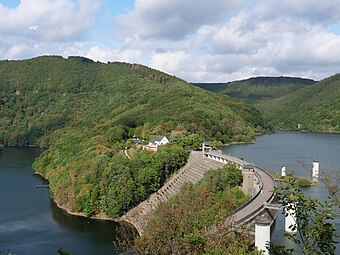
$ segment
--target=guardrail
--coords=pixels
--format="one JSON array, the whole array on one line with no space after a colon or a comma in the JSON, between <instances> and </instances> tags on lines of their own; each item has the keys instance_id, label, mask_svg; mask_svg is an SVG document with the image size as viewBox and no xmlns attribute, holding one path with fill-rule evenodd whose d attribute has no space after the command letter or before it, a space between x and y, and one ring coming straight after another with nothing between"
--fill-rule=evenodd
<instances>
[{"instance_id":1,"label":"guardrail","mask_svg":"<svg viewBox=\"0 0 340 255\"><path fill-rule=\"evenodd\" d=\"M259 173L260 172L268 176L275 185L275 181L273 177L267 172L259 167L254 166L254 173L259 182L259 190L255 193L251 199L241 206L233 211L234 212L224 215L225 219L231 217L245 208L255 201L262 193L265 185L261 176ZM208 158L216 160L225 163L230 162L241 166L249 164L249 163L241 159L226 155L214 153L207 152L203 154ZM265 209L264 204L256 208L249 214L239 219L233 223L240 224L246 224L252 221L257 216ZM264 203L271 203L275 197L275 193L272 191L270 197Z\"/></svg>"},{"instance_id":2,"label":"guardrail","mask_svg":"<svg viewBox=\"0 0 340 255\"><path fill-rule=\"evenodd\" d=\"M231 212L225 215L224 217L226 220L229 216L230 217L236 213L240 211L246 207L251 203L261 194L263 185L262 183L262 179L260 177L256 172L255 174L259 179L261 183L260 182L260 187L258 191L256 192L254 196L244 204L241 206L237 208ZM240 223L238 222L240 221L236 222L234 223Z\"/></svg>"},{"instance_id":3,"label":"guardrail","mask_svg":"<svg viewBox=\"0 0 340 255\"><path fill-rule=\"evenodd\" d=\"M236 222L235 223L239 224L244 223L246 224L252 221L257 216L265 209L265 204L262 204L261 206L256 209L250 214L247 215L240 219ZM255 167L256 170L260 170L261 171L270 177L275 184L274 178L266 171L258 167ZM269 204L273 201L275 197L275 193L273 191L270 197L269 197L265 203L269 203ZM258 175L259 176L259 180L261 180L262 184L262 185L258 193L257 192L257 196L263 192L263 185L262 178ZM256 199L257 198L253 198L247 205L248 205ZM244 206L242 209L247 206ZM257 172L256 174L258 174Z\"/></svg>"}]
</instances>

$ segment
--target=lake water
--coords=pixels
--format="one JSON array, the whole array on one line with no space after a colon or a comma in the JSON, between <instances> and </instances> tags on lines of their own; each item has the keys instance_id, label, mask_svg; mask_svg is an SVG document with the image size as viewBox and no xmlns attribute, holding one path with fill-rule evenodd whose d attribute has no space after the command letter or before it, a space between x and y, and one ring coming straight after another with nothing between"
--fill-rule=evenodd
<instances>
[{"instance_id":1,"label":"lake water","mask_svg":"<svg viewBox=\"0 0 340 255\"><path fill-rule=\"evenodd\" d=\"M5 148L0 158L0 254L7 254L8 250L18 255L24 254L45 255L57 255L57 249L61 248L73 255L87 255L98 254L102 255L119 253L114 248L112 242L115 238L115 229L117 225L113 222L92 220L69 215L55 206L49 196L48 189L36 189L34 185L46 183L39 176L35 176L31 166L34 160L42 150L34 148ZM256 164L295 163L302 160L308 165L315 159L320 160L320 169L339 171L340 163L340 135L324 134L313 134L293 132L277 132L272 135L258 136L256 144L234 145L223 148L223 152L239 157ZM289 243L283 236L283 217L279 216L272 238L274 242ZM307 194L324 199L328 196L324 186L320 182L320 186L310 187L305 190ZM309 176L305 169L298 167L290 170L294 171L299 175ZM279 173L280 168L271 168ZM339 220L336 226L339 230Z\"/></svg>"},{"instance_id":2,"label":"lake water","mask_svg":"<svg viewBox=\"0 0 340 255\"><path fill-rule=\"evenodd\" d=\"M58 254L57 250L61 248L73 255L114 254L118 254L112 243L115 237L116 222L92 220L69 215L57 207L50 199L48 189L44 188L34 188L38 184L46 184L42 178L33 174L34 172L31 166L34 160L42 150L35 148L5 148L0 156L0 254L8 254L8 250L18 255L24 254L41 255L54 255Z\"/></svg>"},{"instance_id":3,"label":"lake water","mask_svg":"<svg viewBox=\"0 0 340 255\"><path fill-rule=\"evenodd\" d=\"M274 164L289 163L294 164L301 161L307 164L312 164L312 161L316 159L320 161L320 171L340 173L340 134L323 134L313 133L291 132L278 131L271 135L258 136L255 144L245 144L228 146L222 149L224 153L243 158L247 161L257 165L266 164ZM280 212L272 237L272 241L286 245L292 245L287 238L283 236L284 230L284 218ZM304 189L305 194L323 200L327 199L328 193L323 183L319 180L319 185L310 187ZM287 171L293 172L298 176L310 177L308 171L303 167L293 166L295 167L287 167ZM281 167L267 167L267 168L281 174ZM338 232L340 228L340 219L336 219L336 225ZM337 254L340 254L340 243L337 246Z\"/></svg>"}]
</instances>

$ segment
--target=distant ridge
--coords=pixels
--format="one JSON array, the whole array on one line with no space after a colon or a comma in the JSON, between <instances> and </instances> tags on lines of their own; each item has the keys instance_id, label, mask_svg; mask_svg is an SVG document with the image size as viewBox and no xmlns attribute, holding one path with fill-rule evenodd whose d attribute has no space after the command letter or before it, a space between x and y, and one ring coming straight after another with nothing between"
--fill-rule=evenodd
<instances>
[{"instance_id":1,"label":"distant ridge","mask_svg":"<svg viewBox=\"0 0 340 255\"><path fill-rule=\"evenodd\" d=\"M338 74L302 88L294 92L273 100L269 100L256 105L267 120L277 128L293 130L300 130L316 132L323 132L340 133L340 74Z\"/></svg>"},{"instance_id":2,"label":"distant ridge","mask_svg":"<svg viewBox=\"0 0 340 255\"><path fill-rule=\"evenodd\" d=\"M267 121L276 129L299 130L315 132L323 132L340 133L340 74L335 75L318 82L310 79L287 77L257 77L244 80L226 83L200 83L194 85L208 90L224 94L247 101L256 107Z\"/></svg>"},{"instance_id":3,"label":"distant ridge","mask_svg":"<svg viewBox=\"0 0 340 255\"><path fill-rule=\"evenodd\" d=\"M273 99L293 92L301 88L314 84L315 82L314 80L295 77L282 77L255 77L243 80L236 81L224 83L192 83L194 85L207 90L224 94L228 95L232 97L244 100L250 103L254 104L263 100Z\"/></svg>"}]
</instances>

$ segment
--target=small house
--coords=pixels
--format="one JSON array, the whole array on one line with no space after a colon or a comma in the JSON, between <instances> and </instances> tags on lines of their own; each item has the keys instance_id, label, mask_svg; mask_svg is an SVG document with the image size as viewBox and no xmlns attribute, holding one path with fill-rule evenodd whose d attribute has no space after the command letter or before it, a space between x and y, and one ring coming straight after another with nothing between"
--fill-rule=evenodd
<instances>
[{"instance_id":1,"label":"small house","mask_svg":"<svg viewBox=\"0 0 340 255\"><path fill-rule=\"evenodd\" d=\"M149 145L154 145L161 146L166 144L170 142L169 141L167 137L158 135L156 136L152 139L150 140Z\"/></svg>"},{"instance_id":2,"label":"small house","mask_svg":"<svg viewBox=\"0 0 340 255\"><path fill-rule=\"evenodd\" d=\"M242 165L242 169L246 171L249 171L254 172L254 168L255 168L254 164L250 163L245 163Z\"/></svg>"},{"instance_id":3,"label":"small house","mask_svg":"<svg viewBox=\"0 0 340 255\"><path fill-rule=\"evenodd\" d=\"M170 143L169 142L168 138L164 136L158 136L160 135L156 136L152 139L150 141L148 145L143 147L145 148L143 149L149 150L147 151L152 151L156 152L160 147L168 143Z\"/></svg>"}]
</instances>

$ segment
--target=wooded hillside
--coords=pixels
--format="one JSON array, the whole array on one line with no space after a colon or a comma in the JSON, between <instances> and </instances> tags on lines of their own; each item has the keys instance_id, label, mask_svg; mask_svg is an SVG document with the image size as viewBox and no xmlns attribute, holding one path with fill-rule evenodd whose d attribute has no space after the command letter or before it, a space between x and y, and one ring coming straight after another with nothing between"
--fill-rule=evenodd
<instances>
[{"instance_id":1,"label":"wooded hillside","mask_svg":"<svg viewBox=\"0 0 340 255\"><path fill-rule=\"evenodd\" d=\"M120 215L160 187L168 177L185 163L188 155L186 148L174 143L155 153L137 150L130 161L122 153L122 149L132 146L126 139L135 136L148 140L152 135L166 134L173 129L185 129L191 134L198 134L207 139L215 139L225 143L233 141L249 141L264 130L266 126L259 112L244 102L196 88L180 79L137 64L117 63L102 64L82 57L70 57L66 59L56 56L46 56L22 61L0 61L0 144L9 145L37 145L49 148L34 162L35 169L49 180L51 195L59 204L75 212L82 212L88 215L107 215L113 217Z\"/></svg>"},{"instance_id":2,"label":"wooded hillside","mask_svg":"<svg viewBox=\"0 0 340 255\"><path fill-rule=\"evenodd\" d=\"M315 132L340 132L340 75L338 74L330 77L314 84L303 88L295 92L274 100L270 100L257 105L258 108L267 120L278 128L297 130L305 130Z\"/></svg>"},{"instance_id":3,"label":"wooded hillside","mask_svg":"<svg viewBox=\"0 0 340 255\"><path fill-rule=\"evenodd\" d=\"M244 100L249 103L254 104L260 103L267 100L278 98L315 83L315 81L308 79L289 77L255 77L244 80L236 81L225 83L198 83L194 84L194 85L210 91L218 92L236 98Z\"/></svg>"},{"instance_id":4,"label":"wooded hillside","mask_svg":"<svg viewBox=\"0 0 340 255\"><path fill-rule=\"evenodd\" d=\"M220 84L194 84L205 89L229 95L233 97L242 99L250 103L259 110L265 119L270 124L277 129L300 130L315 132L340 132L340 75L335 75L319 82L307 79L283 77L257 77L246 80Z\"/></svg>"}]
</instances>

